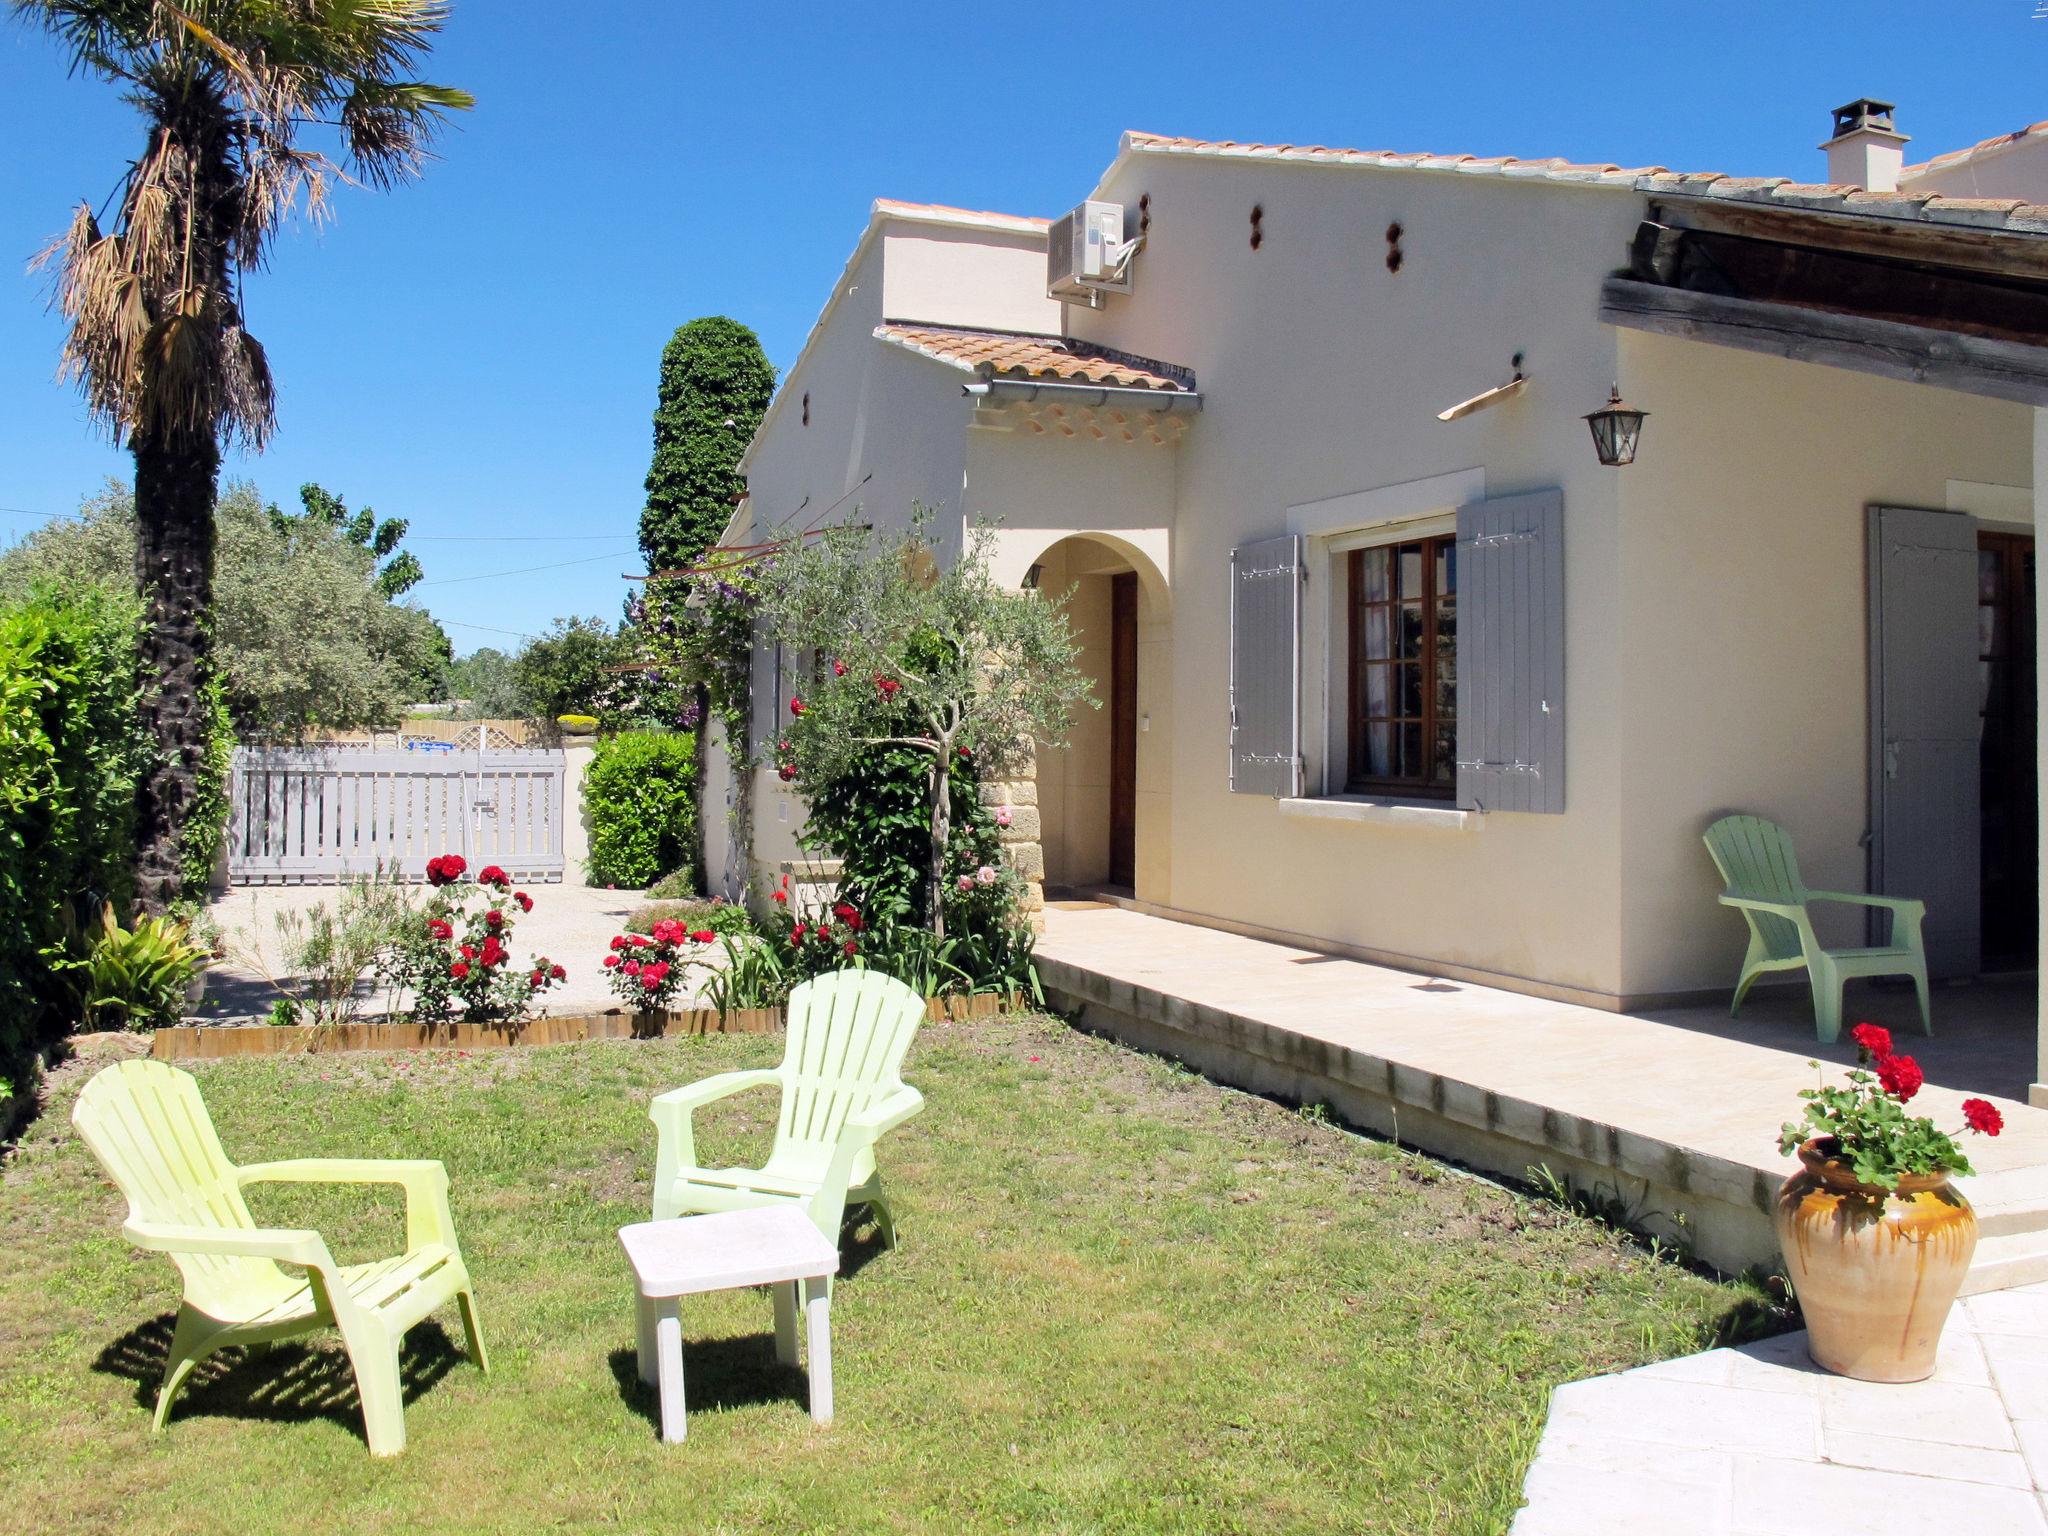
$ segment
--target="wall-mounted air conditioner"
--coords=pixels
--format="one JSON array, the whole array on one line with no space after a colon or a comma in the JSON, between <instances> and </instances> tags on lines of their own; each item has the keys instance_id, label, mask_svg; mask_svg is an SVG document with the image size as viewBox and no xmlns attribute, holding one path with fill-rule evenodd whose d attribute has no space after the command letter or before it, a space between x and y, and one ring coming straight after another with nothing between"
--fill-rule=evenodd
<instances>
[{"instance_id":1,"label":"wall-mounted air conditioner","mask_svg":"<svg viewBox=\"0 0 2048 1536\"><path fill-rule=\"evenodd\" d=\"M1078 298L1096 306L1105 292L1130 293L1133 258L1143 241L1131 232L1124 205L1090 200L1053 222L1048 237L1048 296L1067 299Z\"/></svg>"}]
</instances>

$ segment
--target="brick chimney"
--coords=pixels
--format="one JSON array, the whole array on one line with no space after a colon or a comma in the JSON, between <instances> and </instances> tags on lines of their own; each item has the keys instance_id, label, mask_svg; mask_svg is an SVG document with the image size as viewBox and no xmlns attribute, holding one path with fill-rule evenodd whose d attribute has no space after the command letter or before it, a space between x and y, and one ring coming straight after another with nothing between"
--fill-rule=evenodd
<instances>
[{"instance_id":1,"label":"brick chimney","mask_svg":"<svg viewBox=\"0 0 2048 1536\"><path fill-rule=\"evenodd\" d=\"M1909 140L1893 128L1893 104L1863 97L1833 110L1833 136L1819 147L1827 153L1828 181L1833 184L1857 186L1873 192L1895 192L1904 158L1903 146Z\"/></svg>"}]
</instances>

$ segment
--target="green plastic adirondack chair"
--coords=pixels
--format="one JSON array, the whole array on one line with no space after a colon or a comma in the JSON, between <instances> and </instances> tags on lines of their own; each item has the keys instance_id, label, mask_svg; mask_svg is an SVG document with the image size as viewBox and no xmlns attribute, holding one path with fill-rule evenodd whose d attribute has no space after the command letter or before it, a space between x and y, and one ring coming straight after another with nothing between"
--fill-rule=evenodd
<instances>
[{"instance_id":1,"label":"green plastic adirondack chair","mask_svg":"<svg viewBox=\"0 0 2048 1536\"><path fill-rule=\"evenodd\" d=\"M81 1092L71 1120L130 1204L124 1235L141 1249L168 1254L183 1276L183 1295L152 1427L161 1431L181 1386L201 1359L226 1346L264 1344L334 1325L341 1333L356 1374L369 1449L377 1457L398 1454L406 1444L398 1351L405 1331L452 1298L459 1302L472 1360L489 1372L471 1281L460 1253L448 1208L446 1172L439 1161L308 1159L237 1167L226 1158L192 1075L153 1061L127 1061L103 1069ZM262 1182L398 1184L406 1193L407 1252L396 1257L363 1265L337 1265L318 1232L257 1228L243 1197L244 1187ZM280 1268L281 1263L301 1267L303 1276Z\"/></svg>"},{"instance_id":2,"label":"green plastic adirondack chair","mask_svg":"<svg viewBox=\"0 0 2048 1536\"><path fill-rule=\"evenodd\" d=\"M865 1205L872 1210L886 1246L896 1244L894 1216L873 1158L873 1144L884 1134L920 1111L923 1097L900 1079L900 1065L927 1011L924 999L902 983L875 970L855 969L832 973L797 986L789 998L786 1051L777 1068L721 1074L656 1097L649 1110L659 1135L652 1207L655 1220L764 1205L785 1200L801 1201L822 1233L836 1244L847 1207ZM778 1087L781 1101L773 1150L762 1167L709 1169L697 1166L691 1115L701 1106L749 1088Z\"/></svg>"},{"instance_id":3,"label":"green plastic adirondack chair","mask_svg":"<svg viewBox=\"0 0 2048 1536\"><path fill-rule=\"evenodd\" d=\"M1720 903L1743 912L1751 935L1730 1010L1735 1017L1756 978L1768 972L1806 968L1811 985L1818 1040L1829 1043L1839 1035L1843 986L1850 977L1908 975L1915 981L1924 1033L1932 1034L1925 952L1921 932L1926 905L1918 899L1812 890L1803 885L1789 835L1775 823L1754 816L1726 816L1708 828L1703 839L1727 886ZM1890 944L1876 947L1825 950L1819 942L1807 908L1822 901L1883 909L1890 913Z\"/></svg>"}]
</instances>

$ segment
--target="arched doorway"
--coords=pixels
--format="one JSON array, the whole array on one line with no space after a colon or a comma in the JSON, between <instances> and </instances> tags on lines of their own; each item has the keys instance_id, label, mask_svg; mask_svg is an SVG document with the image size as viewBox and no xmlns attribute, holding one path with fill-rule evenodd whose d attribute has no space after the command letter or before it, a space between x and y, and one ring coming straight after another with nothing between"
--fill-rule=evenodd
<instances>
[{"instance_id":1,"label":"arched doorway","mask_svg":"<svg viewBox=\"0 0 2048 1536\"><path fill-rule=\"evenodd\" d=\"M1161 720L1165 702L1167 602L1165 581L1144 553L1114 536L1075 533L1050 545L1033 564L1027 581L1048 594L1069 594L1067 612L1079 650L1079 662L1101 707L1077 711L1066 743L1038 751L1037 778L1046 890L1053 897L1105 892L1163 900L1168 770L1167 739Z\"/></svg>"}]
</instances>

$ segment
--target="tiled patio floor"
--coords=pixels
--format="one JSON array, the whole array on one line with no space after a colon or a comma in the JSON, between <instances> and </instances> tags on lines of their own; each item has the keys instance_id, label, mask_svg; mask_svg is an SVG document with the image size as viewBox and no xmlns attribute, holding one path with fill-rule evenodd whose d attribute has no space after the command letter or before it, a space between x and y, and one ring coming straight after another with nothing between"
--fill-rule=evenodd
<instances>
[{"instance_id":1,"label":"tiled patio floor","mask_svg":"<svg viewBox=\"0 0 2048 1536\"><path fill-rule=\"evenodd\" d=\"M1859 1383L1828 1375L1809 1362L1803 1332L1565 1385L1553 1393L1546 1430L1525 1483L1526 1506L1511 1527L1511 1536L1587 1536L1594 1532L1654 1530L1666 1536L1776 1536L1799 1530L1883 1531L1889 1536L2048 1535L2048 1284L1965 1298L1952 1313L1934 1378L1905 1386Z\"/></svg>"},{"instance_id":2,"label":"tiled patio floor","mask_svg":"<svg viewBox=\"0 0 2048 1536\"><path fill-rule=\"evenodd\" d=\"M1677 1166L1680 1184L1756 1210L1750 1184L1769 1189L1794 1165L1775 1151L1777 1129L1798 1107L1797 1092L1814 1083L1813 1056L1850 1059L1851 1046L1816 1047L1807 1006L1790 990L1759 997L1734 1025L1719 1008L1688 1009L1648 1018L1619 1014L1396 970L1099 904L1073 903L1050 909L1040 951L1050 983L1059 976L1102 999L1138 997L1185 1038L1201 1035L1259 1068L1308 1060L1397 1100L1403 1128L1429 1108L1485 1134L1504 1127L1525 1142L1593 1145L1596 1161L1637 1169ZM1996 1141L1970 1141L1979 1176L1969 1189L1981 1212L2022 1205L2044 1218L2008 1223L2013 1232L2048 1225L2048 1112L2024 1104L2034 1005L2030 979L1936 992L1934 1039L1901 1032L1902 1046L1920 1055L1930 1082L1914 1106L1957 1126L1963 1097L1981 1093L2000 1102L2008 1128ZM1871 989L1852 992L1851 1017L1879 1017L1903 1029L1906 995Z\"/></svg>"}]
</instances>

